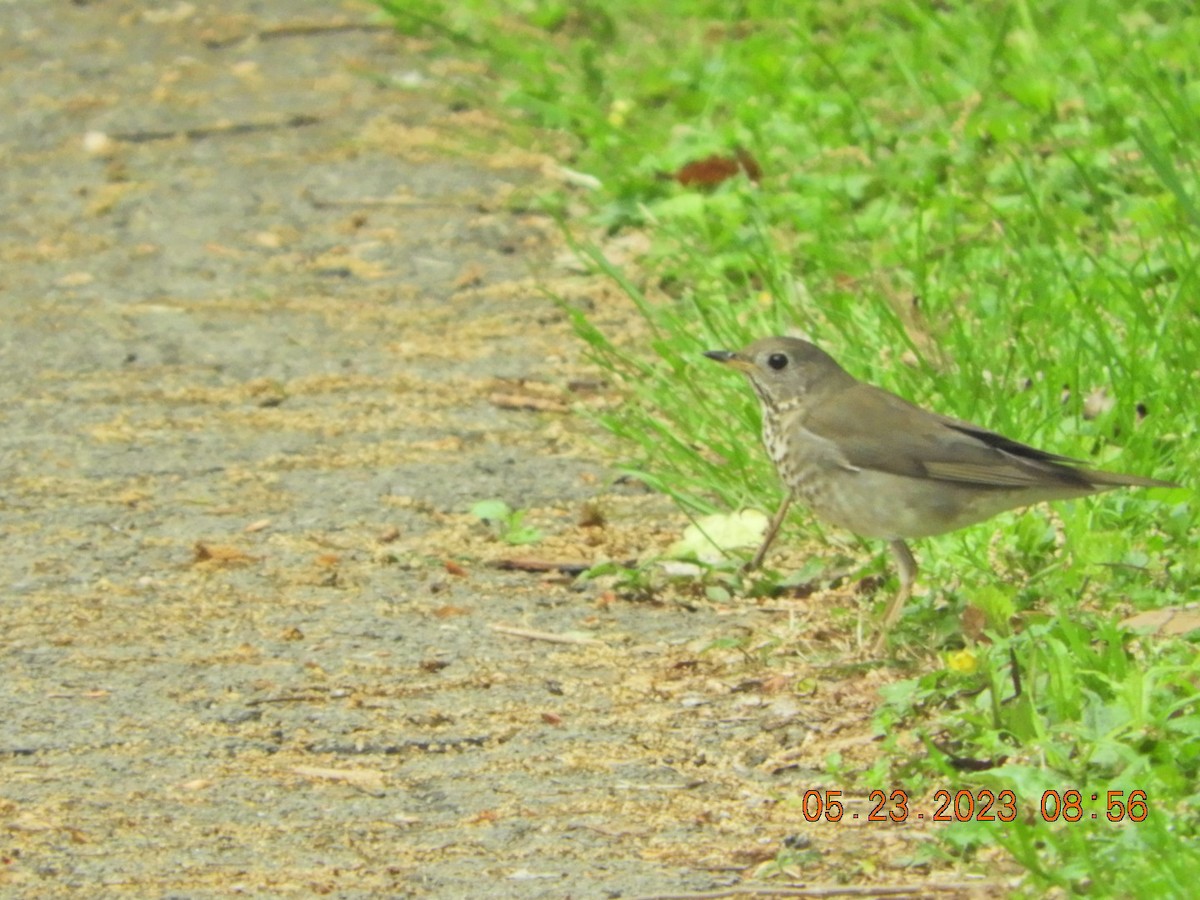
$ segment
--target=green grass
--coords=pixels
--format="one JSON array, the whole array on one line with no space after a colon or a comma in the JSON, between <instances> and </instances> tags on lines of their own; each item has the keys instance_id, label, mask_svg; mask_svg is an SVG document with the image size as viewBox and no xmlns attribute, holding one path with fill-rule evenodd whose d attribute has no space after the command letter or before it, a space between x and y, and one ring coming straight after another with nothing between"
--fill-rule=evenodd
<instances>
[{"instance_id":1,"label":"green grass","mask_svg":"<svg viewBox=\"0 0 1200 900\"><path fill-rule=\"evenodd\" d=\"M1105 896L1190 897L1198 869L1193 846L1199 838L1200 714L1196 694L1194 653L1160 650L1137 643L1111 624L1074 622L1064 619L1032 625L1017 637L998 640L978 654L976 671L959 675L946 669L888 686L875 723L887 746L906 724L918 723L930 753L927 758L874 773L874 787L889 788L898 778L918 795L930 795L938 784L962 785L967 780L951 758L979 759L998 764L969 780L994 791L1013 790L1020 813L1014 823L957 822L951 840L960 854L995 841L1005 847L1033 874L1033 884ZM1047 790L1064 797L1069 790L1079 791L1079 820L1043 814L1041 800ZM1115 824L1107 820L1109 791L1119 791L1122 803L1141 790L1146 801L1145 821L1135 822L1115 806ZM933 704L942 713L930 721L924 711ZM1013 680L1013 661L1018 661L1018 681Z\"/></svg>"},{"instance_id":2,"label":"green grass","mask_svg":"<svg viewBox=\"0 0 1200 900\"><path fill-rule=\"evenodd\" d=\"M1187 4L1072 0L1048 3L769 2L455 2L380 0L402 30L420 33L488 64L486 78L452 87L467 102L505 105L521 141L555 151L563 166L598 179L589 223L570 223L581 253L634 300L651 338L633 347L574 309L576 331L628 400L602 420L618 439L626 469L698 513L750 505L773 510L779 490L757 442L758 411L746 384L699 355L795 327L805 331L854 373L921 403L1099 466L1190 482L1200 460L1195 411L1200 385L1200 18ZM918 547L925 584L989 610L994 642L968 676L939 670L882 704L879 721L957 737L959 755L1010 757L1004 767L970 777L982 785L1010 784L1028 805L1047 788L1147 790L1153 815L1145 823L1108 828L1094 824L947 829L947 853L999 842L1026 868L1031 892L1053 886L1111 896L1182 896L1200 873L1196 852L1199 669L1193 643L1131 637L1115 628L1121 612L1200 600L1200 531L1193 492L1184 489L1126 492L998 519ZM662 174L740 146L764 169L759 185L740 177L707 191L684 188ZM962 642L953 618L917 602L898 626L899 640L949 648ZM859 775L864 782L944 783L949 776L933 744L926 758ZM633 228L653 239L635 272L607 261L608 237ZM1086 418L1085 400L1104 392L1112 403ZM1015 659L1024 691L1014 698L1009 669ZM563 211L565 196L546 194L535 201ZM812 528L800 513L789 527ZM1010 630L1012 612L1027 623Z\"/></svg>"}]
</instances>

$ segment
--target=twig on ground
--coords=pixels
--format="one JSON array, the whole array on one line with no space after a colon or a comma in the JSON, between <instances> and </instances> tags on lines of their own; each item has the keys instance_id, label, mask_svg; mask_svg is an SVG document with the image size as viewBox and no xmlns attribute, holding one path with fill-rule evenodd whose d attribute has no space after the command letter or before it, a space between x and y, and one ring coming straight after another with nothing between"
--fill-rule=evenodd
<instances>
[{"instance_id":1,"label":"twig on ground","mask_svg":"<svg viewBox=\"0 0 1200 900\"><path fill-rule=\"evenodd\" d=\"M600 640L579 636L559 634L515 627L498 624L490 624L490 629L498 633L533 640L539 640L554 643L580 645L604 645Z\"/></svg>"},{"instance_id":2,"label":"twig on ground","mask_svg":"<svg viewBox=\"0 0 1200 900\"><path fill-rule=\"evenodd\" d=\"M204 45L210 49L220 49L239 44L252 38L261 41L300 37L320 36L351 32L394 32L395 28L391 25L366 23L328 23L324 24L304 24L283 26L224 38L204 40Z\"/></svg>"},{"instance_id":3,"label":"twig on ground","mask_svg":"<svg viewBox=\"0 0 1200 900\"><path fill-rule=\"evenodd\" d=\"M128 143L143 143L175 139L181 137L191 140L198 140L214 137L238 135L262 131L303 127L318 123L320 119L316 116L304 114L297 114L286 118L258 121L228 123L191 128L156 131L142 131L120 132L109 135L112 139Z\"/></svg>"},{"instance_id":4,"label":"twig on ground","mask_svg":"<svg viewBox=\"0 0 1200 900\"><path fill-rule=\"evenodd\" d=\"M559 561L524 557L519 558L504 558L493 561L490 565L498 569L512 571L521 571L535 573L558 572L569 575L578 575L589 570L593 564L586 561L577 561L563 560Z\"/></svg>"},{"instance_id":5,"label":"twig on ground","mask_svg":"<svg viewBox=\"0 0 1200 900\"><path fill-rule=\"evenodd\" d=\"M328 199L315 196L310 190L306 189L302 195L315 209L340 208L381 207L420 208L461 208L461 204L417 198L400 197L380 198L369 197L353 199Z\"/></svg>"}]
</instances>

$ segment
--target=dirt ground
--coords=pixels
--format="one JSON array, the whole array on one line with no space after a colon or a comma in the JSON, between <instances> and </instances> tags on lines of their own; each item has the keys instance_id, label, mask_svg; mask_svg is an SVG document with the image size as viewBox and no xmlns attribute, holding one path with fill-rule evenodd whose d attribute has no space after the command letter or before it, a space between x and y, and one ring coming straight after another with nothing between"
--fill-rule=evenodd
<instances>
[{"instance_id":1,"label":"dirt ground","mask_svg":"<svg viewBox=\"0 0 1200 900\"><path fill-rule=\"evenodd\" d=\"M999 892L995 862L927 863L923 828L805 821L795 803L806 788L835 788L823 774L830 753L865 766L880 752L869 722L879 684L897 675L875 669L824 670L805 661L812 601L717 604L635 601L560 574L499 570L493 561L517 555L589 562L645 556L676 538L684 522L662 499L614 482L595 432L570 408L611 401L542 285L621 314L609 288L572 272L550 219L513 210L548 177L539 158L495 149L493 117L436 101L458 66L382 29L295 28L372 21L368 9L316 1L146 4L138 1L0 4L2 195L0 521L0 893L9 898L246 896L608 898L793 888L883 895L993 896ZM526 509L547 540L514 550L468 513L473 503L492 497ZM792 668L764 667L753 654L709 648L716 639L751 636L795 641Z\"/></svg>"}]
</instances>

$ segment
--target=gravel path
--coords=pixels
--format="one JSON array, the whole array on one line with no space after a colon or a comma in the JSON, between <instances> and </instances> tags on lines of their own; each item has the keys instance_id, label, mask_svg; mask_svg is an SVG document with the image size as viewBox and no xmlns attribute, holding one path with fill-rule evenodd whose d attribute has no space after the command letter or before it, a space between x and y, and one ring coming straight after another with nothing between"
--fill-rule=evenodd
<instances>
[{"instance_id":1,"label":"gravel path","mask_svg":"<svg viewBox=\"0 0 1200 900\"><path fill-rule=\"evenodd\" d=\"M870 761L877 672L849 673L803 696L785 687L805 680L804 664L782 671L739 649L708 650L715 638L786 638L804 608L628 603L606 587L488 565L517 554L467 513L474 502L496 496L525 509L547 540L523 554L555 559L631 558L669 541L681 522L656 499L609 488L600 450L569 406L605 401L558 311L538 289L547 280L584 301L603 304L606 290L562 268L555 223L520 209L542 178L535 156L484 151L494 123L482 110L451 110L436 99L456 68L381 28L296 30L294 26L372 21L316 1L157 4L111 1L0 5L2 195L0 329L0 536L0 887L5 897L223 897L227 896L624 897L736 886L787 850L794 880L910 883L961 877L917 862L918 832L805 823L792 804L834 753ZM495 625L548 633L561 643L496 631Z\"/></svg>"}]
</instances>

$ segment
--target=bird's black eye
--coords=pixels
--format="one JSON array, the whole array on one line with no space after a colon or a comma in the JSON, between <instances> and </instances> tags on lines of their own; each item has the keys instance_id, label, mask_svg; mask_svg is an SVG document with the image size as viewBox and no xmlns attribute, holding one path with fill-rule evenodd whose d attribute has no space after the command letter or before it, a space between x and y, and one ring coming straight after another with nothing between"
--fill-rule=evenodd
<instances>
[{"instance_id":1,"label":"bird's black eye","mask_svg":"<svg viewBox=\"0 0 1200 900\"><path fill-rule=\"evenodd\" d=\"M769 356L767 360L768 365L772 370L780 371L787 367L789 360L787 355L782 353L774 353Z\"/></svg>"}]
</instances>

